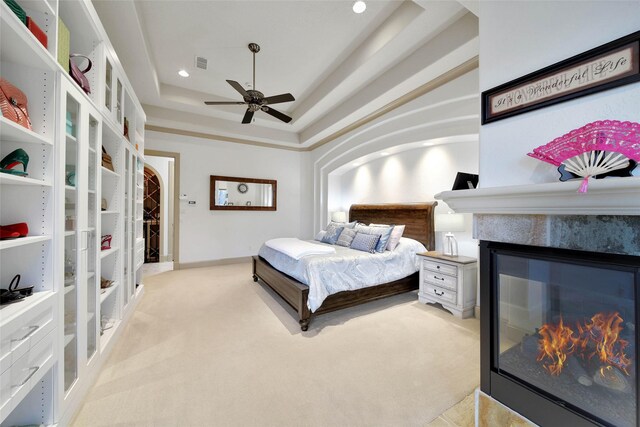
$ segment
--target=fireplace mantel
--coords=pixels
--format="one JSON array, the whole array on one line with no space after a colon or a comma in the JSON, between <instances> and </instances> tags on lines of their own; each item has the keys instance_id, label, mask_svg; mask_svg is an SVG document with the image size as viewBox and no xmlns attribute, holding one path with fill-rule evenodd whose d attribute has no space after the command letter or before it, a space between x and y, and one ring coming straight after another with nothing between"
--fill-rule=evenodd
<instances>
[{"instance_id":1,"label":"fireplace mantel","mask_svg":"<svg viewBox=\"0 0 640 427\"><path fill-rule=\"evenodd\" d=\"M442 200L457 213L525 214L568 215L640 215L640 177L628 177L624 178L608 178L599 180L591 179L588 188L588 193L577 193L581 180L528 185L495 187L441 192L434 196L438 200Z\"/></svg>"}]
</instances>

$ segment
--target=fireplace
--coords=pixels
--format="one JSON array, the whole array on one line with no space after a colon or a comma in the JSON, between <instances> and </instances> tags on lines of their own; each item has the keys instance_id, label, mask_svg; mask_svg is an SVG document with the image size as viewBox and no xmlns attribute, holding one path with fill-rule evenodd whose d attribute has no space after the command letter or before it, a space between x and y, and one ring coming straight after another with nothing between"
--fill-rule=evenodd
<instances>
[{"instance_id":1,"label":"fireplace","mask_svg":"<svg viewBox=\"0 0 640 427\"><path fill-rule=\"evenodd\" d=\"M637 346L640 334L638 326L640 275L640 257L635 256L484 241L480 243L481 286L480 305L482 309L481 326L481 390L539 425L589 425L640 426L638 408L638 363Z\"/></svg>"}]
</instances>

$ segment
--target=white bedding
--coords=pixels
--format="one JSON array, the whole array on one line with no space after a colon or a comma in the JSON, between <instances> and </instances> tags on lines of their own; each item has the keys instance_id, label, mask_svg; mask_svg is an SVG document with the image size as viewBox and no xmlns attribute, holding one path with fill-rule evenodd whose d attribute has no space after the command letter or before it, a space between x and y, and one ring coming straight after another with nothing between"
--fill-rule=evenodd
<instances>
[{"instance_id":1,"label":"white bedding","mask_svg":"<svg viewBox=\"0 0 640 427\"><path fill-rule=\"evenodd\" d=\"M313 243L333 249L335 253L304 256L297 260L264 244L259 251L259 255L275 268L284 273L309 286L308 307L313 312L319 308L326 297L330 295L341 291L358 289L399 280L410 275L419 270L419 261L416 253L426 251L425 247L414 239L402 238L395 250L372 254L340 246L335 246L323 243Z\"/></svg>"},{"instance_id":2,"label":"white bedding","mask_svg":"<svg viewBox=\"0 0 640 427\"><path fill-rule=\"evenodd\" d=\"M275 239L271 239L265 242L265 245L290 257L297 260L305 256L322 254L335 253L335 248L331 246L323 245L316 243L305 241L295 238L277 238Z\"/></svg>"}]
</instances>

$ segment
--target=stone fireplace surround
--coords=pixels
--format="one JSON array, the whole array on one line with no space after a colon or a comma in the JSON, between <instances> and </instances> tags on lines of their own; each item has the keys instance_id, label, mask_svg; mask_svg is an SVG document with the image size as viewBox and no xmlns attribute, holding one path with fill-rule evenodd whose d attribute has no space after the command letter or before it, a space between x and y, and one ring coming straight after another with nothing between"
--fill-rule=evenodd
<instances>
[{"instance_id":1,"label":"stone fireplace surround","mask_svg":"<svg viewBox=\"0 0 640 427\"><path fill-rule=\"evenodd\" d=\"M640 177L590 180L588 193L576 193L581 181L574 181L527 185L484 188L472 190L448 191L437 194L434 198L445 201L456 213L474 213L473 237L478 240L603 253L631 255L640 257ZM484 420L504 416L510 409L478 390L476 396L476 425L482 427ZM519 418L522 425L531 423L514 411L510 416Z\"/></svg>"}]
</instances>

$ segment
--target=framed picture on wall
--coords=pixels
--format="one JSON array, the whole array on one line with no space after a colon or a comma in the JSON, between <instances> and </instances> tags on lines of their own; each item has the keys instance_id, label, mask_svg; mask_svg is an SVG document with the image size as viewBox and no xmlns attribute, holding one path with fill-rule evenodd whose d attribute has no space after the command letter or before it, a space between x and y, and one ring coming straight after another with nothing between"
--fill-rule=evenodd
<instances>
[{"instance_id":1,"label":"framed picture on wall","mask_svg":"<svg viewBox=\"0 0 640 427\"><path fill-rule=\"evenodd\" d=\"M639 81L640 81L640 31L629 35L557 63L486 91L482 92L482 125L580 97Z\"/></svg>"}]
</instances>

